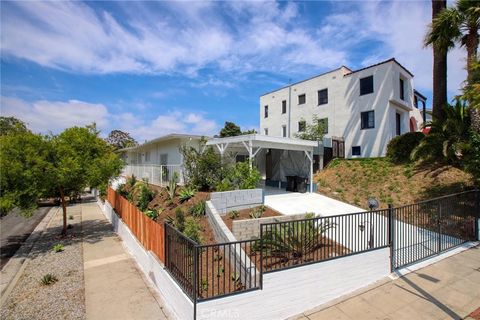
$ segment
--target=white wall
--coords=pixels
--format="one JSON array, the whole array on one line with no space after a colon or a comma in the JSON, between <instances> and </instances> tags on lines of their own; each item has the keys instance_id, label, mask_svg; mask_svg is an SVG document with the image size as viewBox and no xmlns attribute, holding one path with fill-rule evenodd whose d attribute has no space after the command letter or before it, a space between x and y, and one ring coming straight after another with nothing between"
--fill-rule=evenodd
<instances>
[{"instance_id":1,"label":"white wall","mask_svg":"<svg viewBox=\"0 0 480 320\"><path fill-rule=\"evenodd\" d=\"M376 157L385 155L388 142L396 135L395 112L401 113L401 133L410 132L409 121L411 115L419 121L417 128L421 128L421 118L417 109L413 107L413 77L395 62L388 62L349 74L347 69L338 69L314 78L292 85L291 90L291 138L298 130L298 122L304 119L310 124L314 115L320 118L328 118L328 133L325 137L343 137L345 141L345 152L347 158L352 158L351 150L353 146L361 146L361 157ZM260 130L262 134L267 127L270 135L275 136L282 136L281 125L288 125L288 87L260 96ZM360 130L360 112L375 110L375 128ZM359 79L370 75L374 76L374 93L360 96ZM318 91L328 87L328 104L318 105ZM400 91L399 80L401 76L404 80L405 90L405 100L400 100ZM306 94L306 104L298 105L298 94ZM282 114L282 100L287 100L287 114ZM268 118L264 118L264 105L269 105L269 113Z\"/></svg>"},{"instance_id":2,"label":"white wall","mask_svg":"<svg viewBox=\"0 0 480 320\"><path fill-rule=\"evenodd\" d=\"M246 319L253 320L284 319L308 310L379 280L390 274L389 249L385 248L365 253L287 270L266 274L263 278L263 290L259 290L210 301L202 302L197 305L197 319Z\"/></svg>"}]
</instances>

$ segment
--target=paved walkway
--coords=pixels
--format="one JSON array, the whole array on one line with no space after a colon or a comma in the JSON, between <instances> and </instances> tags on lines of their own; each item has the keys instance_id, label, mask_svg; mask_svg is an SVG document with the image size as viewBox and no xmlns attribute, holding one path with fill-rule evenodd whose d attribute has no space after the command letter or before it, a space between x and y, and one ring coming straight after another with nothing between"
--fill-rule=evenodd
<instances>
[{"instance_id":1,"label":"paved walkway","mask_svg":"<svg viewBox=\"0 0 480 320\"><path fill-rule=\"evenodd\" d=\"M82 227L84 236L83 249L86 307L87 319L115 320L124 319L167 319L162 309L142 277L133 260L122 246L121 241L113 231L111 225L105 218L96 202L82 204Z\"/></svg>"},{"instance_id":2,"label":"paved walkway","mask_svg":"<svg viewBox=\"0 0 480 320\"><path fill-rule=\"evenodd\" d=\"M330 216L340 214L352 213L366 211L363 209L335 199L327 197L317 193L308 193L286 192L287 191L268 187L266 187L264 201L265 205L274 209L283 214L288 215L310 212L323 216Z\"/></svg>"},{"instance_id":3,"label":"paved walkway","mask_svg":"<svg viewBox=\"0 0 480 320\"><path fill-rule=\"evenodd\" d=\"M295 319L326 320L337 320L388 319L392 320L433 319L437 320L446 319L464 319L472 312L480 307L480 247L478 246L457 254L398 279L376 287L361 294L352 297L326 308L318 308L300 315Z\"/></svg>"}]
</instances>

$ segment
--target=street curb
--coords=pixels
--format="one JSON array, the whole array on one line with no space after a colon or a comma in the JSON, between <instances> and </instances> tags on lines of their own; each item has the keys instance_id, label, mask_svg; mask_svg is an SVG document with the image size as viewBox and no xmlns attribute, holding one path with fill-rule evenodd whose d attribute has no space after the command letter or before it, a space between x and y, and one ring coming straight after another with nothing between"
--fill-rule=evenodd
<instances>
[{"instance_id":1,"label":"street curb","mask_svg":"<svg viewBox=\"0 0 480 320\"><path fill-rule=\"evenodd\" d=\"M26 267L27 266L32 249L37 240L41 237L53 218L59 211L60 207L52 207L49 211L32 232L23 244L10 259L0 272L0 305L1 307L15 286Z\"/></svg>"}]
</instances>

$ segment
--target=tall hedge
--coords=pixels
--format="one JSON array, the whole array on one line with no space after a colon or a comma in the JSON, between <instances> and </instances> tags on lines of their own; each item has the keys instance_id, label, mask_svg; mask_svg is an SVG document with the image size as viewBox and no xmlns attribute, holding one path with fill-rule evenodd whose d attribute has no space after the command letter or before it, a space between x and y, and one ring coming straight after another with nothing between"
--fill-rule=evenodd
<instances>
[{"instance_id":1,"label":"tall hedge","mask_svg":"<svg viewBox=\"0 0 480 320\"><path fill-rule=\"evenodd\" d=\"M410 161L410 155L413 150L420 142L425 136L422 132L409 132L394 138L388 143L387 148L387 157L391 162L396 163L404 163Z\"/></svg>"}]
</instances>

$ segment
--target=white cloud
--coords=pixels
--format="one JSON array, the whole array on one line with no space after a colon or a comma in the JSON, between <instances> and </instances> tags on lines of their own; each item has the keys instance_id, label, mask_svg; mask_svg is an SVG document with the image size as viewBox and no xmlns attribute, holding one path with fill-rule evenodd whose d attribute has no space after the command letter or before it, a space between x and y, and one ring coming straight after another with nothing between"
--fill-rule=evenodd
<instances>
[{"instance_id":1,"label":"white cloud","mask_svg":"<svg viewBox=\"0 0 480 320\"><path fill-rule=\"evenodd\" d=\"M151 119L142 119L139 115L129 112L116 114L109 112L105 105L85 102L76 100L60 101L52 101L42 100L31 102L16 98L1 96L1 116L13 116L25 122L32 131L40 133L58 133L66 128L74 126L84 126L95 122L103 135L107 135L110 130L119 129L127 131L139 141L149 140L164 135L172 133L183 133L203 135L213 135L218 132L219 126L214 120L207 118L205 114L196 112L170 111L157 115Z\"/></svg>"},{"instance_id":2,"label":"white cloud","mask_svg":"<svg viewBox=\"0 0 480 320\"><path fill-rule=\"evenodd\" d=\"M57 133L68 127L77 126L84 126L95 122L100 129L107 127L109 115L106 107L102 104L94 104L76 100L62 101L51 101L41 100L30 103L18 98L6 97L1 96L1 112L2 116L12 116L20 119L27 123L29 128L35 132L40 132L45 133L50 132Z\"/></svg>"},{"instance_id":3,"label":"white cloud","mask_svg":"<svg viewBox=\"0 0 480 320\"><path fill-rule=\"evenodd\" d=\"M308 66L333 67L345 61L346 53L332 48L332 44L317 37L315 30L287 27L289 23L300 16L295 3L255 2L202 3L196 2L131 3L120 5L115 15L102 9L94 9L86 4L78 2L28 2L6 3L2 11L2 55L27 59L41 65L74 72L98 73L126 72L131 73L180 73L193 76L204 67L213 66L225 71L246 72L253 71L308 70ZM303 68L293 68L294 64Z\"/></svg>"}]
</instances>

